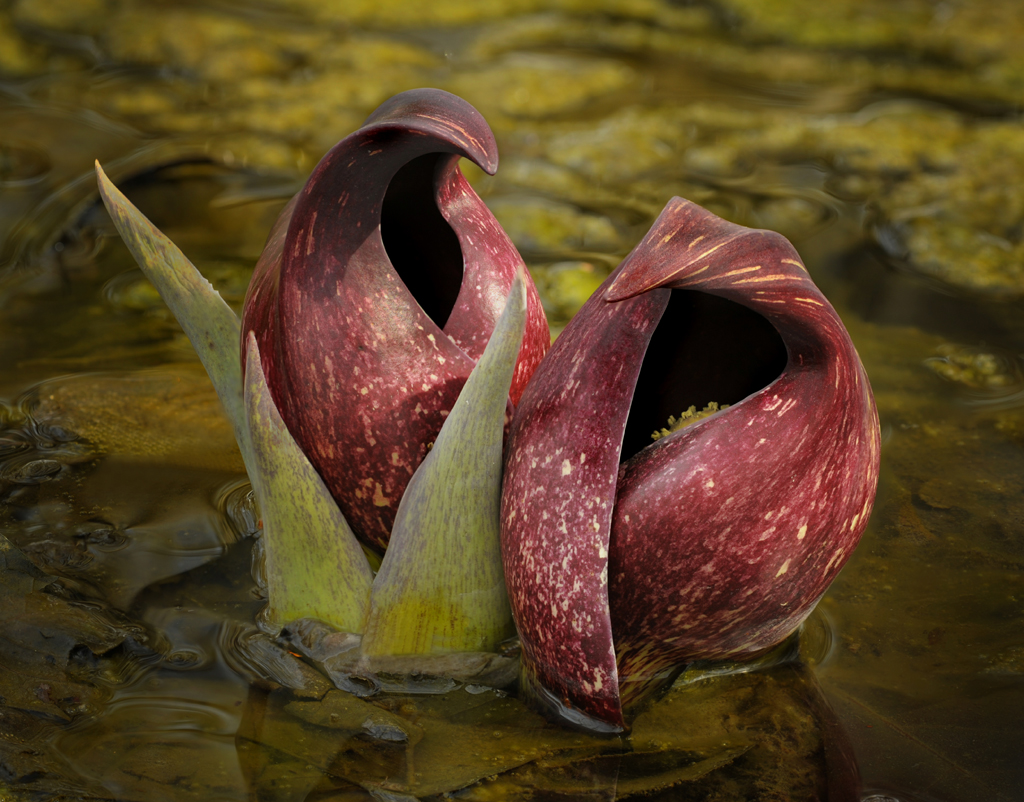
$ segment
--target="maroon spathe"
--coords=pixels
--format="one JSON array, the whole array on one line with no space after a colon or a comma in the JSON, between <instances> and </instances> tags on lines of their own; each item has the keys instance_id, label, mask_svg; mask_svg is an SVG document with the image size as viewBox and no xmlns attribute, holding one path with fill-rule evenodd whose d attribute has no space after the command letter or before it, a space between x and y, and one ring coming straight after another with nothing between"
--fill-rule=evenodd
<instances>
[{"instance_id":1,"label":"maroon spathe","mask_svg":"<svg viewBox=\"0 0 1024 802\"><path fill-rule=\"evenodd\" d=\"M385 549L405 486L439 431L499 317L522 257L457 168L459 157L466 157L491 174L498 167L494 137L482 117L468 103L444 91L427 89L403 93L384 103L360 129L331 149L275 225L253 277L244 308L243 337L250 329L256 333L269 388L288 428L325 481L358 537L376 548ZM457 236L463 257L463 277L454 307L442 330L421 308L390 263L380 233L382 207L389 184L399 170L419 156L441 153L433 169L434 201ZM510 395L515 402L547 349L549 334L537 291L528 279L528 323Z\"/></svg>"},{"instance_id":2,"label":"maroon spathe","mask_svg":"<svg viewBox=\"0 0 1024 802\"><path fill-rule=\"evenodd\" d=\"M623 726L622 710L662 671L698 659L739 659L778 644L803 621L852 552L868 520L878 479L879 441L877 415L867 378L851 341L835 311L812 282L791 245L780 235L733 225L686 201L674 198L639 245L573 319L534 376L512 421L501 515L504 564L527 671L558 700L604 723ZM695 290L735 301L763 315L780 334L788 352L787 367L773 383L727 409L650 444L620 466L619 461L628 409L644 353L667 303L668 288Z\"/></svg>"}]
</instances>

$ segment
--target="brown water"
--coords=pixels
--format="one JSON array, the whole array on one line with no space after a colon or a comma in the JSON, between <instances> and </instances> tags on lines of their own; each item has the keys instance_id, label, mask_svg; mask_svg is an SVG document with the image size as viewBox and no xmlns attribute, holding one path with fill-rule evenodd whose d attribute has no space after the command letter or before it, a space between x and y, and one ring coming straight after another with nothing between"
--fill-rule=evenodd
<instances>
[{"instance_id":1,"label":"brown water","mask_svg":"<svg viewBox=\"0 0 1024 802\"><path fill-rule=\"evenodd\" d=\"M782 799L1012 800L1024 798L1024 270L1024 63L1017 53L1022 24L1014 1L982 3L620 2L367 3L276 0L206 4L134 0L0 1L0 399L0 799L234 800L465 799ZM871 376L884 428L883 471L876 509L861 546L801 633L800 658L743 674L690 674L637 721L629 739L601 740L552 728L510 697L475 687L377 697L368 711L253 628L257 600L250 573L254 520L239 457L208 382L177 326L118 240L96 197L90 165L95 158L237 308L271 220L323 152L394 92L422 85L442 86L477 104L496 130L503 162L495 179L471 176L530 264L556 331L641 236L669 197L682 194L742 224L778 229L795 241L815 279L843 315Z\"/></svg>"}]
</instances>

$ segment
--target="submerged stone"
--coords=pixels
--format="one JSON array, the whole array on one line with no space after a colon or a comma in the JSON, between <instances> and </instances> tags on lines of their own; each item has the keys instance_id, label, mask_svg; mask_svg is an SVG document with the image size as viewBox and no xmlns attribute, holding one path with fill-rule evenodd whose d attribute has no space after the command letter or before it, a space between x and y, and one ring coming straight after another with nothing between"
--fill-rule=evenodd
<instances>
[{"instance_id":1,"label":"submerged stone","mask_svg":"<svg viewBox=\"0 0 1024 802\"><path fill-rule=\"evenodd\" d=\"M177 370L117 376L85 375L46 383L36 391L35 415L42 420L52 419L75 430L100 452L145 460L156 460L180 466L240 473L244 472L231 429L207 376L201 369L181 365Z\"/></svg>"}]
</instances>

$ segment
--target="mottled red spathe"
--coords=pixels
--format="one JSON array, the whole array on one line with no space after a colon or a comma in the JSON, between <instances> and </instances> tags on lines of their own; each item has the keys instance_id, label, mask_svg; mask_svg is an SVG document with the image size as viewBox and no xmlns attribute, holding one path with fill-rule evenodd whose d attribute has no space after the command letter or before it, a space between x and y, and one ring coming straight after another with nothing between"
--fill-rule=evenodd
<instances>
[{"instance_id":1,"label":"mottled red spathe","mask_svg":"<svg viewBox=\"0 0 1024 802\"><path fill-rule=\"evenodd\" d=\"M252 279L244 308L242 334L255 331L270 391L290 431L323 478L358 537L378 549L385 549L399 502L410 477L421 462L489 338L522 260L513 245L458 169L459 157L466 157L491 174L497 168L497 152L492 133L479 113L463 100L440 90L424 89L402 93L384 103L361 128L329 151L275 225ZM388 186L400 168L427 154L438 154L433 164L433 196L438 209L457 236L463 257L463 277L454 307L442 329L422 309L392 266L380 235L382 207ZM510 396L516 402L548 346L550 336L536 290L528 278L528 321Z\"/></svg>"},{"instance_id":2,"label":"mottled red spathe","mask_svg":"<svg viewBox=\"0 0 1024 802\"><path fill-rule=\"evenodd\" d=\"M561 703L605 724L624 726L622 710L665 671L697 659L740 659L780 643L803 621L854 550L871 512L879 470L879 427L868 379L841 320L809 277L793 247L780 235L732 224L685 200L673 199L640 244L568 325L535 375L514 415L507 452L502 511L502 550L510 598L523 645L525 671ZM781 336L789 357L777 380L725 410L650 444L620 466L619 460L630 401L648 343L667 305L669 289L695 290L735 301L767 318Z\"/></svg>"}]
</instances>

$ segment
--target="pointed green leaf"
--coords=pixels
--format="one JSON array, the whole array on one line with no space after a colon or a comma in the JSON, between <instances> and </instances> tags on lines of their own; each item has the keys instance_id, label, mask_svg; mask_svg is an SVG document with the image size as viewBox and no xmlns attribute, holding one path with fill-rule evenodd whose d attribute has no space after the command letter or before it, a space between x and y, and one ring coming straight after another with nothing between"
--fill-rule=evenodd
<instances>
[{"instance_id":1,"label":"pointed green leaf","mask_svg":"<svg viewBox=\"0 0 1024 802\"><path fill-rule=\"evenodd\" d=\"M503 430L510 385L524 330L526 309L525 287L521 268L502 314L481 357L448 416L431 451L411 479L399 507L389 546L372 589L369 615L362 644L364 653L371 656L492 650L513 631L500 554L499 525Z\"/></svg>"},{"instance_id":2,"label":"pointed green leaf","mask_svg":"<svg viewBox=\"0 0 1024 802\"><path fill-rule=\"evenodd\" d=\"M238 349L240 338L240 320L218 293L176 246L145 217L109 180L97 161L96 168L100 194L117 229L142 271L156 288L188 337L209 375L233 428L247 471L252 475L252 450L246 423L242 391L242 377Z\"/></svg>"},{"instance_id":3,"label":"pointed green leaf","mask_svg":"<svg viewBox=\"0 0 1024 802\"><path fill-rule=\"evenodd\" d=\"M276 628L299 618L317 618L344 632L361 632L373 577L367 558L326 486L288 431L272 399L264 375L254 334L248 333L244 399L254 458L249 473L262 515L265 567L269 604L262 617Z\"/></svg>"}]
</instances>

